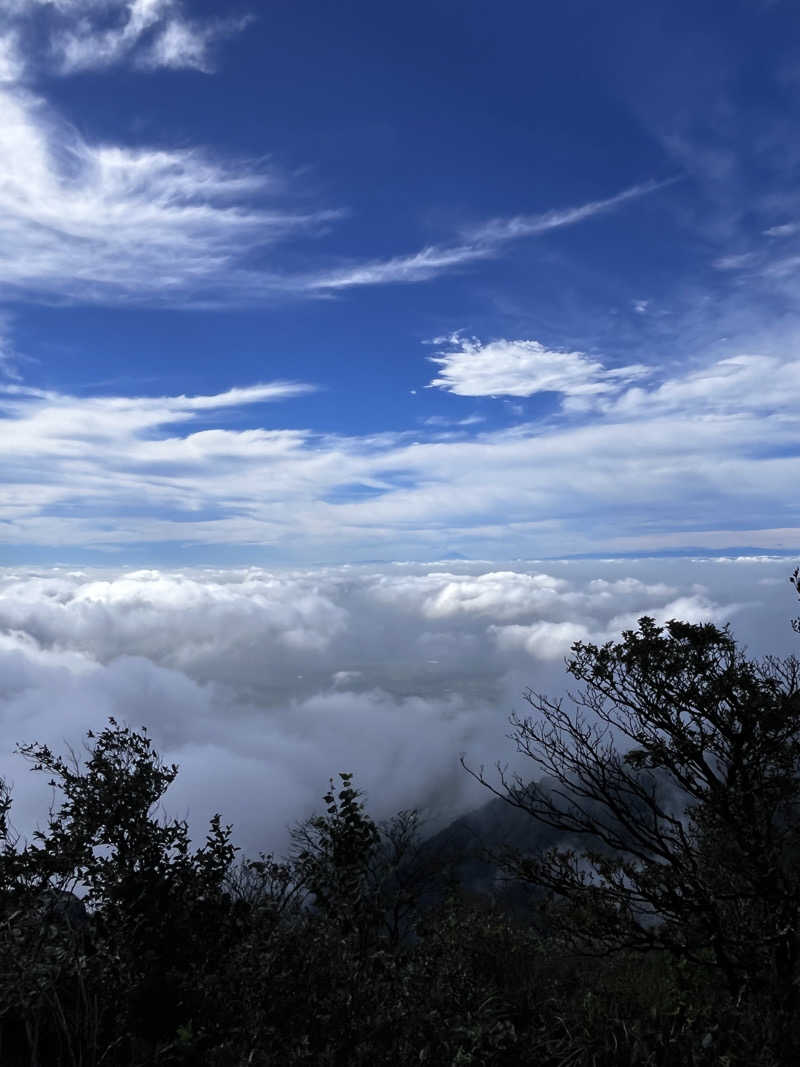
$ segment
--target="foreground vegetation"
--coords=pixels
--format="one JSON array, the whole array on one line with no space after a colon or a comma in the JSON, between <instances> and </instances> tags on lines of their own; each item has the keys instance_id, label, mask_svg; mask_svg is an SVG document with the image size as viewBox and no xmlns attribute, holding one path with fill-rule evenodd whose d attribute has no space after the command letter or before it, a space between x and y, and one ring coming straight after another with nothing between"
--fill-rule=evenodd
<instances>
[{"instance_id":1,"label":"foreground vegetation","mask_svg":"<svg viewBox=\"0 0 800 1067\"><path fill-rule=\"evenodd\" d=\"M296 828L289 857L237 860L230 829L215 816L203 847L192 849L185 822L159 820L156 809L179 770L162 762L147 735L111 720L80 756L63 757L36 743L18 749L57 789L47 826L29 842L16 841L9 827L10 795L0 796L0 1063L9 1067L141 1067L152 1064L245 1065L501 1064L774 1067L799 1062L798 987L800 964L800 665L796 659L751 661L741 653L727 629L644 619L616 645L576 645L567 669L586 686L571 710L530 693L533 718L512 720L518 745L548 778L499 782L498 796L561 834L559 846L532 854L498 846L492 859L515 881L517 892L476 893L459 881L459 858L421 841L415 812L401 812L386 825L375 824L347 773L325 794L325 812Z\"/></svg>"}]
</instances>

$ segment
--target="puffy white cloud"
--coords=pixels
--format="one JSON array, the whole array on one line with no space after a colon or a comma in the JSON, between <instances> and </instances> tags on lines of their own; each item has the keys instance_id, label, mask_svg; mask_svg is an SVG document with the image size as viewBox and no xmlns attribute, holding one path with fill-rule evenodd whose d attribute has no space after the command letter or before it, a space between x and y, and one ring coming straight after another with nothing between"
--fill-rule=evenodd
<instances>
[{"instance_id":1,"label":"puffy white cloud","mask_svg":"<svg viewBox=\"0 0 800 1067\"><path fill-rule=\"evenodd\" d=\"M434 571L423 575L408 576L404 579L390 578L377 588L377 595L383 598L420 605L424 615L431 619L441 619L462 615L491 616L497 618L511 618L558 603L567 582L544 573L519 573L512 571L496 571L475 575L462 575Z\"/></svg>"},{"instance_id":2,"label":"puffy white cloud","mask_svg":"<svg viewBox=\"0 0 800 1067\"><path fill-rule=\"evenodd\" d=\"M461 396L505 396L528 397L540 392L557 392L569 397L602 394L618 390L626 383L644 376L649 372L643 365L633 365L607 370L597 361L580 352L549 350L536 340L498 340L484 344L455 334L449 342L456 347L449 351L442 351L430 360L440 366L439 376L429 383L429 387L437 387Z\"/></svg>"},{"instance_id":3,"label":"puffy white cloud","mask_svg":"<svg viewBox=\"0 0 800 1067\"><path fill-rule=\"evenodd\" d=\"M709 597L706 590L701 589L675 598L648 612L660 626L672 619L678 619L692 623L699 623L709 621L721 626L738 615L743 609L743 605L732 603L722 606L713 602ZM607 628L610 638L625 630L635 628L640 613L629 610L614 616L609 620Z\"/></svg>"},{"instance_id":4,"label":"puffy white cloud","mask_svg":"<svg viewBox=\"0 0 800 1067\"><path fill-rule=\"evenodd\" d=\"M49 790L11 751L15 742L39 739L63 751L112 715L134 727L147 725L161 754L182 766L166 810L188 817L197 834L214 811L220 809L247 850L286 847L287 826L318 808L329 776L353 770L378 818L414 804L426 805L441 819L483 801L483 793L457 764L462 750L473 764L515 758L506 745L507 719L526 685L557 695L567 686L561 661L575 639L608 640L641 615L734 621L736 631L755 653L793 648L787 560L763 559L755 566L725 567L714 561L596 561L537 564L449 564L447 569L414 564L271 571L256 568L125 571L7 570L0 573L0 774L14 784L16 824L26 830L48 810ZM763 585L763 578L780 578L782 587Z\"/></svg>"},{"instance_id":5,"label":"puffy white cloud","mask_svg":"<svg viewBox=\"0 0 800 1067\"><path fill-rule=\"evenodd\" d=\"M491 632L499 648L505 651L524 650L528 655L543 659L554 659L563 657L568 654L574 642L587 640L590 636L589 630L584 624L573 622L556 622L541 621L526 625L516 624L504 626L492 626Z\"/></svg>"}]
</instances>

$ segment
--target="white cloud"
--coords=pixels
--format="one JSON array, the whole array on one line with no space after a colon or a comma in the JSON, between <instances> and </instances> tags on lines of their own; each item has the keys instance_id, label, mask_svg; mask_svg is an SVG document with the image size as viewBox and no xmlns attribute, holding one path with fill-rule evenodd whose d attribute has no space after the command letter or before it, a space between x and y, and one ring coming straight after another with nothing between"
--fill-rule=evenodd
<instances>
[{"instance_id":1,"label":"white cloud","mask_svg":"<svg viewBox=\"0 0 800 1067\"><path fill-rule=\"evenodd\" d=\"M423 425L431 427L451 428L466 427L480 424L485 422L485 417L474 414L463 418L453 418L448 416L436 415L430 416L422 420Z\"/></svg>"},{"instance_id":2,"label":"white cloud","mask_svg":"<svg viewBox=\"0 0 800 1067\"><path fill-rule=\"evenodd\" d=\"M137 302L172 303L253 299L254 291L264 294L268 279L244 271L240 263L255 248L269 245L293 233L314 233L334 216L329 212L301 212L265 206L265 200L286 201L281 178L243 163L220 163L196 150L134 149L89 143L38 99L20 88L0 89L0 154L5 162L0 180L0 293L91 303Z\"/></svg>"},{"instance_id":3,"label":"white cloud","mask_svg":"<svg viewBox=\"0 0 800 1067\"><path fill-rule=\"evenodd\" d=\"M495 219L468 230L468 234L471 240L479 242L497 242L542 234L552 230L572 225L613 210L629 201L637 199L669 186L677 180L673 178L665 181L649 181L632 186L610 197L567 208L551 210L543 213Z\"/></svg>"},{"instance_id":4,"label":"white cloud","mask_svg":"<svg viewBox=\"0 0 800 1067\"><path fill-rule=\"evenodd\" d=\"M266 546L282 560L443 557L455 546L460 552L489 559L505 553L530 556L675 547L796 547L800 537L790 493L800 432L795 396L800 388L800 361L739 355L646 388L629 386L616 395L610 390L622 380L569 353L546 382L565 390L568 413L492 431L442 433L436 426L400 433L360 436L324 435L302 427L272 429L263 411L254 409L243 429L241 414L234 429L220 411L298 394L309 387L286 382L231 391L212 398L72 397L8 386L0 394L0 440L6 481L15 488L0 504L0 539L4 544L54 546L90 551L146 549L154 559L171 544L198 555L203 545ZM490 347L475 345L478 359Z\"/></svg>"},{"instance_id":5,"label":"white cloud","mask_svg":"<svg viewBox=\"0 0 800 1067\"><path fill-rule=\"evenodd\" d=\"M21 380L20 363L26 362L26 358L17 351L12 335L12 323L11 316L0 313L0 376L15 381Z\"/></svg>"},{"instance_id":6,"label":"white cloud","mask_svg":"<svg viewBox=\"0 0 800 1067\"><path fill-rule=\"evenodd\" d=\"M577 622L552 623L548 622L537 622L529 625L492 626L491 633L500 649L507 652L521 650L530 655L545 659L560 659L567 655L572 645L577 641L586 641L590 636L589 630L584 624Z\"/></svg>"},{"instance_id":7,"label":"white cloud","mask_svg":"<svg viewBox=\"0 0 800 1067\"><path fill-rule=\"evenodd\" d=\"M252 21L248 15L240 18L222 19L203 24L176 18L167 21L148 48L137 61L140 66L151 69L163 67L172 69L193 68L207 72L213 69L211 54L213 46L222 38L238 33Z\"/></svg>"},{"instance_id":8,"label":"white cloud","mask_svg":"<svg viewBox=\"0 0 800 1067\"><path fill-rule=\"evenodd\" d=\"M101 304L132 302L171 305L249 304L267 297L334 292L358 286L425 281L469 263L497 256L504 242L537 233L538 229L510 223L505 232L497 220L483 237L452 247L430 246L413 254L294 274L272 265L257 269L245 265L254 253L294 236L318 234L343 213L336 210L293 210L284 177L246 160L219 160L199 149L135 148L91 142L29 90L14 82L20 54L13 35L0 36L0 154L5 161L0 181L0 296ZM74 44L62 46L73 68L81 55L111 64L128 36L139 42L146 26L155 25L169 5L150 3L131 8L129 21L100 45L88 30L75 29ZM139 55L138 63L180 63L197 45L197 39L184 32L183 23L174 22ZM570 225L657 188L654 183L603 201L548 214L545 230ZM66 5L63 14L76 17L79 5Z\"/></svg>"},{"instance_id":9,"label":"white cloud","mask_svg":"<svg viewBox=\"0 0 800 1067\"><path fill-rule=\"evenodd\" d=\"M13 453L30 455L36 452L47 454L61 448L76 455L86 443L104 440L109 443L115 438L119 441L170 425L191 420L202 412L290 398L310 392L314 387L303 383L275 382L234 389L213 396L141 397L99 397L80 399L18 386L8 386L0 390L0 410L14 415L25 412L28 433L21 435L2 435L3 448L9 456ZM148 441L141 444L148 454ZM5 429L10 429L12 423L6 422Z\"/></svg>"},{"instance_id":10,"label":"white cloud","mask_svg":"<svg viewBox=\"0 0 800 1067\"><path fill-rule=\"evenodd\" d=\"M577 224L597 215L613 210L629 201L655 192L671 184L672 180L660 182L651 181L634 186L606 199L533 215L498 218L465 231L465 242L452 246L429 246L416 253L363 263L284 280L285 288L313 291L332 291L367 285L394 283L414 283L428 280L447 270L497 256L505 243Z\"/></svg>"},{"instance_id":11,"label":"white cloud","mask_svg":"<svg viewBox=\"0 0 800 1067\"><path fill-rule=\"evenodd\" d=\"M713 413L730 414L783 412L792 417L797 409L795 399L800 388L800 358L741 354L720 360L708 365L668 379L650 390L634 387L613 398L601 397L598 402L608 410L641 416L648 412L655 414L679 412L688 417L693 412L707 416Z\"/></svg>"},{"instance_id":12,"label":"white cloud","mask_svg":"<svg viewBox=\"0 0 800 1067\"><path fill-rule=\"evenodd\" d=\"M800 232L800 224L796 222L791 222L785 224L777 225L769 228L764 231L764 236L775 237L785 237L792 236Z\"/></svg>"},{"instance_id":13,"label":"white cloud","mask_svg":"<svg viewBox=\"0 0 800 1067\"><path fill-rule=\"evenodd\" d=\"M466 245L447 248L431 246L413 254L353 265L344 268L296 278L286 277L284 286L289 290L312 291L341 290L360 286L393 283L415 283L428 280L447 270L479 260L493 257L496 253L496 246L492 244L480 245Z\"/></svg>"},{"instance_id":14,"label":"white cloud","mask_svg":"<svg viewBox=\"0 0 800 1067\"><path fill-rule=\"evenodd\" d=\"M511 571L494 571L474 576L435 572L424 575L391 581L379 588L378 595L421 605L421 611L426 618L437 619L474 615L506 619L542 610L556 603L569 583L544 573L522 574Z\"/></svg>"},{"instance_id":15,"label":"white cloud","mask_svg":"<svg viewBox=\"0 0 800 1067\"><path fill-rule=\"evenodd\" d=\"M619 561L524 565L450 564L446 572L424 565L268 571L261 568L70 572L64 569L0 570L0 774L14 782L15 820L22 829L46 813L50 791L11 754L15 742L39 739L61 750L112 715L137 727L147 724L162 755L182 765L167 805L172 814L187 814L198 833L214 810L220 809L248 850L286 847L286 826L318 808L330 774L352 769L378 818L414 804L428 804L444 817L485 799L457 764L463 750L474 764L515 758L506 745L507 717L527 685L556 694L568 687L561 660L577 637L600 641L617 637L620 624L643 614L727 620L742 602L751 602L747 612L736 612L737 630L755 652L778 651L797 642L786 621L792 607L787 585L765 588L757 579L787 575L788 562L763 559L757 567L720 568L712 561Z\"/></svg>"},{"instance_id":16,"label":"white cloud","mask_svg":"<svg viewBox=\"0 0 800 1067\"><path fill-rule=\"evenodd\" d=\"M17 38L35 28L43 34L47 42L46 52L29 53L33 67L43 63L62 75L105 68L122 63L145 68L188 68L207 72L213 68L213 48L219 41L242 30L249 20L247 16L229 18L197 19L186 16L182 0L8 0L0 4L0 18L4 21L6 34ZM32 65L21 60L21 49L16 47L13 68L15 78L22 77L26 67Z\"/></svg>"},{"instance_id":17,"label":"white cloud","mask_svg":"<svg viewBox=\"0 0 800 1067\"><path fill-rule=\"evenodd\" d=\"M575 224L661 188L665 183L642 183L607 199L531 216L495 220L473 230L465 241L452 245L430 245L414 253L289 273L279 264L252 269L253 254L291 236L318 233L343 212L327 210L292 211L283 179L248 160L218 160L197 149L139 148L93 143L61 118L29 90L43 69L64 75L126 64L138 69L187 68L210 71L214 44L223 37L241 31L251 16L191 19L179 0L0 0L0 152L5 164L0 186L0 297L102 304L129 302L175 306L213 306L261 302L268 296L333 293L360 286L420 282L498 254L505 242Z\"/></svg>"},{"instance_id":18,"label":"white cloud","mask_svg":"<svg viewBox=\"0 0 800 1067\"><path fill-rule=\"evenodd\" d=\"M449 339L454 348L430 358L441 368L439 376L428 384L461 396L506 396L529 397L540 392L558 392L570 397L576 397L617 391L627 382L643 377L649 372L642 364L606 370L601 363L580 352L549 350L536 340L499 340L484 344L476 340L455 335Z\"/></svg>"},{"instance_id":19,"label":"white cloud","mask_svg":"<svg viewBox=\"0 0 800 1067\"><path fill-rule=\"evenodd\" d=\"M12 84L18 81L23 77L25 66L18 35L10 29L0 33L0 84Z\"/></svg>"},{"instance_id":20,"label":"white cloud","mask_svg":"<svg viewBox=\"0 0 800 1067\"><path fill-rule=\"evenodd\" d=\"M714 268L724 271L734 271L755 264L758 258L755 252L747 252L726 254L717 258L713 261Z\"/></svg>"}]
</instances>

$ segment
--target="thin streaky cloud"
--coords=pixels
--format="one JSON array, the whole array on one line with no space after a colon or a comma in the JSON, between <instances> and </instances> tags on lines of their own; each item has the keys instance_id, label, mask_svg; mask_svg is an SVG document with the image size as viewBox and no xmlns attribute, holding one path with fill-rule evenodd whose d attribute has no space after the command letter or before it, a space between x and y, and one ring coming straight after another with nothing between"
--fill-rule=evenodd
<instances>
[{"instance_id":1,"label":"thin streaky cloud","mask_svg":"<svg viewBox=\"0 0 800 1067\"><path fill-rule=\"evenodd\" d=\"M429 280L442 272L479 260L491 258L497 253L493 245L465 245L446 248L430 246L410 255L358 264L338 270L294 279L290 277L286 280L287 287L310 291L338 290L361 286L394 283L415 283Z\"/></svg>"},{"instance_id":2,"label":"thin streaky cloud","mask_svg":"<svg viewBox=\"0 0 800 1067\"><path fill-rule=\"evenodd\" d=\"M54 458L63 454L76 455L83 446L79 443L104 441L109 449L113 440L133 440L127 435L150 434L173 424L190 422L202 413L290 399L315 391L315 386L306 383L278 381L227 390L215 395L181 396L106 396L78 397L14 385L0 386L0 410L7 416L0 421L0 441L7 456L18 452L41 455L51 451ZM21 420L28 428L14 440L9 432ZM145 453L153 446L144 443Z\"/></svg>"},{"instance_id":3,"label":"thin streaky cloud","mask_svg":"<svg viewBox=\"0 0 800 1067\"><path fill-rule=\"evenodd\" d=\"M496 243L540 234L567 226L573 225L600 214L614 210L629 201L641 198L674 184L679 178L673 177L662 181L652 180L632 186L611 197L561 209L556 209L538 214L516 216L509 218L497 218L468 231L465 235L474 241Z\"/></svg>"},{"instance_id":4,"label":"thin streaky cloud","mask_svg":"<svg viewBox=\"0 0 800 1067\"><path fill-rule=\"evenodd\" d=\"M317 386L309 383L286 381L276 381L241 387L233 387L219 394L189 396L182 394L177 396L143 397L99 396L87 398L80 398L20 385L0 385L0 394L40 399L50 402L87 405L100 409L136 408L142 410L161 410L165 408L177 411L189 411L212 410L274 400L278 400L301 395L316 391Z\"/></svg>"},{"instance_id":5,"label":"thin streaky cloud","mask_svg":"<svg viewBox=\"0 0 800 1067\"><path fill-rule=\"evenodd\" d=\"M538 215L518 216L506 219L499 218L466 232L467 242L452 246L429 246L415 253L351 266L295 279L286 278L285 288L309 291L341 290L360 286L395 283L415 283L429 280L446 271L478 261L496 257L504 243L580 223L600 213L611 211L631 200L645 196L664 188L678 180L673 178L663 181L651 181L631 187L612 197L564 209L558 209Z\"/></svg>"}]
</instances>

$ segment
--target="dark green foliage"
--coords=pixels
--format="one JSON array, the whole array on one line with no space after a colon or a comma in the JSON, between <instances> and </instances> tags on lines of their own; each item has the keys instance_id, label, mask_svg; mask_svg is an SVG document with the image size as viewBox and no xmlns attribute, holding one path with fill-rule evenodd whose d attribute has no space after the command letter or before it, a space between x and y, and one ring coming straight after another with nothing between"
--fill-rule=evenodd
<instances>
[{"instance_id":1,"label":"dark green foliage","mask_svg":"<svg viewBox=\"0 0 800 1067\"><path fill-rule=\"evenodd\" d=\"M228 828L215 815L203 846L193 849L185 822L157 817L158 807L178 768L163 763L146 735L114 722L89 741L83 758L55 756L45 745L21 745L18 752L53 783L55 800L45 828L23 844L8 831L9 795L0 788L0 1063L5 1067L141 1067L157 1065L523 1065L550 1067L782 1067L797 1062L792 1024L797 975L798 857L798 670L794 661L747 661L726 629L673 622L661 629L645 618L617 644L575 646L569 668L586 686L576 716L538 697L539 723L516 719L517 738L547 772L537 784L514 780L507 795L516 810L499 801L423 843L417 813L405 810L383 825L373 821L349 773L324 795L325 811L295 828L290 856L237 861ZM509 887L496 883L498 857L518 880Z\"/></svg>"},{"instance_id":2,"label":"dark green foliage","mask_svg":"<svg viewBox=\"0 0 800 1067\"><path fill-rule=\"evenodd\" d=\"M341 787L337 798L334 793L334 784L331 778L329 791L323 798L327 806L327 816L314 816L305 824L294 831L294 865L298 876L312 896L315 907L348 932L358 920L371 917L372 903L367 875L380 840L378 828L365 812L358 791L352 787L352 774L340 773Z\"/></svg>"}]
</instances>

